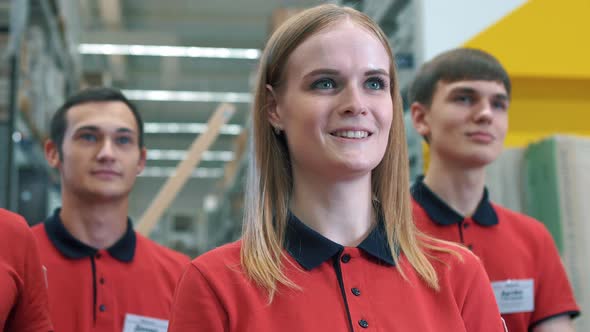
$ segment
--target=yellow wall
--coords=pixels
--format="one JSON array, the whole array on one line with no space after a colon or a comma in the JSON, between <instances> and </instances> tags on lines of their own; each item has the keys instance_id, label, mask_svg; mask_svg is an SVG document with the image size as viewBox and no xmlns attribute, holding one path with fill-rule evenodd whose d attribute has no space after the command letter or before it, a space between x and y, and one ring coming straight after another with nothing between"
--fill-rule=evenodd
<instances>
[{"instance_id":1,"label":"yellow wall","mask_svg":"<svg viewBox=\"0 0 590 332\"><path fill-rule=\"evenodd\" d=\"M512 79L513 85L512 103L509 111L510 129L505 146L522 146L546 136L558 133L564 133L590 136L590 19L590 0L571 0L565 1L543 0L532 0L504 18L466 43L465 46L483 49L495 55L507 69Z\"/></svg>"}]
</instances>

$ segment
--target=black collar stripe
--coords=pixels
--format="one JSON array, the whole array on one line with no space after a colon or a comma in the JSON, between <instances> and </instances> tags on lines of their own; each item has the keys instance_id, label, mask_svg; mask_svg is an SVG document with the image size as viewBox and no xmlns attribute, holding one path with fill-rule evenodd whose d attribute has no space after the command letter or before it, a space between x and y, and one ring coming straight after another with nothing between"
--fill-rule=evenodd
<instances>
[{"instance_id":1,"label":"black collar stripe","mask_svg":"<svg viewBox=\"0 0 590 332\"><path fill-rule=\"evenodd\" d=\"M311 270L317 267L326 261L341 253L345 247L328 239L307 226L294 215L290 213L288 217L288 221L286 233L286 248L289 253L301 266L307 270ZM394 267L395 263L391 253L384 230L381 222L358 247L375 258Z\"/></svg>"},{"instance_id":2,"label":"black collar stripe","mask_svg":"<svg viewBox=\"0 0 590 332\"><path fill-rule=\"evenodd\" d=\"M68 258L73 259L80 259L93 256L99 251L83 243L70 234L64 226L60 218L60 210L58 207L54 212L44 223L47 234L50 240L57 249L61 253ZM131 222L128 218L128 224L126 233L114 245L107 249L108 253L116 259L123 262L129 262L133 260L136 247L136 236Z\"/></svg>"},{"instance_id":3,"label":"black collar stripe","mask_svg":"<svg viewBox=\"0 0 590 332\"><path fill-rule=\"evenodd\" d=\"M466 218L460 214L447 204L424 184L423 180L424 176L419 176L411 188L411 193L415 201L419 203L424 209L431 220L440 225L451 225L459 223ZM472 218L477 224L484 226L492 226L498 224L498 217L490 201L487 189L484 189L484 194Z\"/></svg>"}]
</instances>

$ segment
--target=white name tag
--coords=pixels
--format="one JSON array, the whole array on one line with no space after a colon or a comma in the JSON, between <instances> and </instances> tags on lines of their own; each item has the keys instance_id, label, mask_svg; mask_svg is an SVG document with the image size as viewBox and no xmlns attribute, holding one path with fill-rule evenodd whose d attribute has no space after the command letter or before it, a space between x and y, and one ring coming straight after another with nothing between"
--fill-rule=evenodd
<instances>
[{"instance_id":1,"label":"white name tag","mask_svg":"<svg viewBox=\"0 0 590 332\"><path fill-rule=\"evenodd\" d=\"M496 281L491 283L492 285L499 308L501 314L517 313L522 312L530 312L534 311L534 279L521 279L519 280L514 280Z\"/></svg>"},{"instance_id":2,"label":"white name tag","mask_svg":"<svg viewBox=\"0 0 590 332\"><path fill-rule=\"evenodd\" d=\"M123 332L166 332L168 328L168 321L160 319L142 316L131 314L126 314L125 323L124 322Z\"/></svg>"}]
</instances>

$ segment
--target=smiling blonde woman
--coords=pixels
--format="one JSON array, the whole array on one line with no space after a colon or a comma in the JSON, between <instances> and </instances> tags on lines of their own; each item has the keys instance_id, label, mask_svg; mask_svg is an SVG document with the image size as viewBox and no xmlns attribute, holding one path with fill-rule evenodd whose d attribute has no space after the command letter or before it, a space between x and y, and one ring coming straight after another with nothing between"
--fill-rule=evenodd
<instances>
[{"instance_id":1,"label":"smiling blonde woman","mask_svg":"<svg viewBox=\"0 0 590 332\"><path fill-rule=\"evenodd\" d=\"M254 152L247 188L243 236L241 240L218 248L195 259L180 280L175 297L169 331L357 331L367 329L377 331L504 331L487 276L478 260L467 251L453 245L418 236L411 215L408 176L408 163L400 97L393 56L385 35L371 19L354 9L325 4L305 11L287 21L271 37L262 56L253 109Z\"/></svg>"}]
</instances>

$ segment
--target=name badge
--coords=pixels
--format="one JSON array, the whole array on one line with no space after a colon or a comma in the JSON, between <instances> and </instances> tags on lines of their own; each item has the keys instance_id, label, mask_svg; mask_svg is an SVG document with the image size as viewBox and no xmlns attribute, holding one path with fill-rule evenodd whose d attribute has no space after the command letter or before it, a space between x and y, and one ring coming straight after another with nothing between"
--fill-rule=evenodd
<instances>
[{"instance_id":1,"label":"name badge","mask_svg":"<svg viewBox=\"0 0 590 332\"><path fill-rule=\"evenodd\" d=\"M168 328L168 321L160 319L137 315L131 314L126 314L123 332L166 332Z\"/></svg>"},{"instance_id":2,"label":"name badge","mask_svg":"<svg viewBox=\"0 0 590 332\"><path fill-rule=\"evenodd\" d=\"M499 308L501 314L517 313L522 312L530 312L534 311L534 279L520 279L518 280L512 280L496 281L491 283L492 285Z\"/></svg>"}]
</instances>

